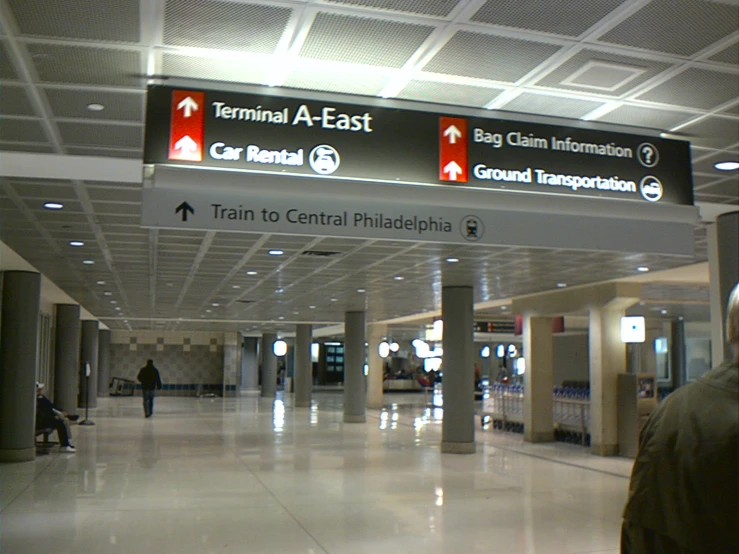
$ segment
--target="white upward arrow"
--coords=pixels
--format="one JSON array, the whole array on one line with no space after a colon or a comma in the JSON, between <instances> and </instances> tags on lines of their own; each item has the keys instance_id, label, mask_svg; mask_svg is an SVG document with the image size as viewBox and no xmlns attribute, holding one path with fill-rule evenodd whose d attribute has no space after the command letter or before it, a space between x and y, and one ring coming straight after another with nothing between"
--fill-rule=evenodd
<instances>
[{"instance_id":1,"label":"white upward arrow","mask_svg":"<svg viewBox=\"0 0 739 554\"><path fill-rule=\"evenodd\" d=\"M192 154L196 153L198 150L198 144L190 137L187 135L175 143L174 148L176 150L180 150L181 154L186 156Z\"/></svg>"},{"instance_id":2,"label":"white upward arrow","mask_svg":"<svg viewBox=\"0 0 739 554\"><path fill-rule=\"evenodd\" d=\"M462 168L454 161L450 161L443 169L443 173L447 173L452 181L457 181L457 176L463 172Z\"/></svg>"},{"instance_id":3,"label":"white upward arrow","mask_svg":"<svg viewBox=\"0 0 739 554\"><path fill-rule=\"evenodd\" d=\"M198 106L197 102L192 99L193 98L189 96L178 103L177 108L178 110L181 109L183 110L183 117L188 118L192 115L192 111L198 111Z\"/></svg>"},{"instance_id":4,"label":"white upward arrow","mask_svg":"<svg viewBox=\"0 0 739 554\"><path fill-rule=\"evenodd\" d=\"M448 137L450 144L455 144L458 138L462 138L462 132L453 124L447 127L443 133L443 136Z\"/></svg>"}]
</instances>

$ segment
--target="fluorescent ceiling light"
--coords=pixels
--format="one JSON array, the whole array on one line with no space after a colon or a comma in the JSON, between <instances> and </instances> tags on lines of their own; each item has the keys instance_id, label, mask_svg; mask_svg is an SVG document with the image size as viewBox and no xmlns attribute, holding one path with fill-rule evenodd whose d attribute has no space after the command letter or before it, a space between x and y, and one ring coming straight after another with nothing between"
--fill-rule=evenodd
<instances>
[{"instance_id":1,"label":"fluorescent ceiling light","mask_svg":"<svg viewBox=\"0 0 739 554\"><path fill-rule=\"evenodd\" d=\"M400 281L404 280L404 277L399 275L394 277L394 280Z\"/></svg>"},{"instance_id":2,"label":"fluorescent ceiling light","mask_svg":"<svg viewBox=\"0 0 739 554\"><path fill-rule=\"evenodd\" d=\"M561 282L559 284L558 282L556 286L559 288L563 288L567 287L567 283Z\"/></svg>"},{"instance_id":3,"label":"fluorescent ceiling light","mask_svg":"<svg viewBox=\"0 0 739 554\"><path fill-rule=\"evenodd\" d=\"M247 271L247 273L246 274L251 276L259 274L256 272L258 271Z\"/></svg>"},{"instance_id":4,"label":"fluorescent ceiling light","mask_svg":"<svg viewBox=\"0 0 739 554\"><path fill-rule=\"evenodd\" d=\"M46 209L55 210L59 210L63 208L63 204L55 202L47 202L43 205Z\"/></svg>"},{"instance_id":5,"label":"fluorescent ceiling light","mask_svg":"<svg viewBox=\"0 0 739 554\"><path fill-rule=\"evenodd\" d=\"M451 257L446 259L446 261L449 263L455 263L459 262L459 260L458 258Z\"/></svg>"},{"instance_id":6,"label":"fluorescent ceiling light","mask_svg":"<svg viewBox=\"0 0 739 554\"><path fill-rule=\"evenodd\" d=\"M649 268L645 266L639 266L638 268L637 266L637 271L642 272L648 272L649 270Z\"/></svg>"},{"instance_id":7,"label":"fluorescent ceiling light","mask_svg":"<svg viewBox=\"0 0 739 554\"><path fill-rule=\"evenodd\" d=\"M80 247L84 246L85 243L81 241L70 241L69 244L70 246L75 247Z\"/></svg>"},{"instance_id":8,"label":"fluorescent ceiling light","mask_svg":"<svg viewBox=\"0 0 739 554\"><path fill-rule=\"evenodd\" d=\"M284 254L284 251L278 249L268 250L268 254L274 256L280 256Z\"/></svg>"},{"instance_id":9,"label":"fluorescent ceiling light","mask_svg":"<svg viewBox=\"0 0 739 554\"><path fill-rule=\"evenodd\" d=\"M718 170L725 171L730 171L734 170L739 169L739 162L733 161L721 161L723 162L718 162L714 164L714 168Z\"/></svg>"},{"instance_id":10,"label":"fluorescent ceiling light","mask_svg":"<svg viewBox=\"0 0 739 554\"><path fill-rule=\"evenodd\" d=\"M95 261L91 260L83 260L83 262L82 263L86 265L91 265L95 264Z\"/></svg>"},{"instance_id":11,"label":"fluorescent ceiling light","mask_svg":"<svg viewBox=\"0 0 739 554\"><path fill-rule=\"evenodd\" d=\"M87 109L94 112L98 112L102 111L106 108L103 104L97 103L91 103L87 105Z\"/></svg>"}]
</instances>

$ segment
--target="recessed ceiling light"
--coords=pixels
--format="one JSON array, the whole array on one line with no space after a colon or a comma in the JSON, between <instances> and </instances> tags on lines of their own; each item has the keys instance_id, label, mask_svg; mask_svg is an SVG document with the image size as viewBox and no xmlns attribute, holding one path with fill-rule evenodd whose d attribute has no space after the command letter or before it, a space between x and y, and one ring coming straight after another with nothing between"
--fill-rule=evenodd
<instances>
[{"instance_id":1,"label":"recessed ceiling light","mask_svg":"<svg viewBox=\"0 0 739 554\"><path fill-rule=\"evenodd\" d=\"M105 106L99 103L91 103L87 105L87 109L94 112L99 112L104 110Z\"/></svg>"},{"instance_id":2,"label":"recessed ceiling light","mask_svg":"<svg viewBox=\"0 0 739 554\"><path fill-rule=\"evenodd\" d=\"M70 241L69 244L70 246L75 247L80 247L84 246L85 243L81 241Z\"/></svg>"},{"instance_id":3,"label":"recessed ceiling light","mask_svg":"<svg viewBox=\"0 0 739 554\"><path fill-rule=\"evenodd\" d=\"M98 282L97 280L97 285L105 285L106 283L105 281L99 280Z\"/></svg>"},{"instance_id":4,"label":"recessed ceiling light","mask_svg":"<svg viewBox=\"0 0 739 554\"><path fill-rule=\"evenodd\" d=\"M395 276L394 279L395 280L400 281L405 279L403 278L405 277L397 275L399 276Z\"/></svg>"},{"instance_id":5,"label":"recessed ceiling light","mask_svg":"<svg viewBox=\"0 0 739 554\"><path fill-rule=\"evenodd\" d=\"M666 309L663 309L659 312L663 315L666 315L668 313Z\"/></svg>"},{"instance_id":6,"label":"recessed ceiling light","mask_svg":"<svg viewBox=\"0 0 739 554\"><path fill-rule=\"evenodd\" d=\"M500 309L503 310L507 310L507 306L501 306Z\"/></svg>"},{"instance_id":7,"label":"recessed ceiling light","mask_svg":"<svg viewBox=\"0 0 739 554\"><path fill-rule=\"evenodd\" d=\"M639 266L638 268L637 266L637 271L642 272L648 272L649 270L649 268L645 266Z\"/></svg>"},{"instance_id":8,"label":"recessed ceiling light","mask_svg":"<svg viewBox=\"0 0 739 554\"><path fill-rule=\"evenodd\" d=\"M235 289L239 289L242 288L238 285L232 285L232 288Z\"/></svg>"},{"instance_id":9,"label":"recessed ceiling light","mask_svg":"<svg viewBox=\"0 0 739 554\"><path fill-rule=\"evenodd\" d=\"M279 320L283 320L286 318L283 316L279 316L278 320L279 318Z\"/></svg>"},{"instance_id":10,"label":"recessed ceiling light","mask_svg":"<svg viewBox=\"0 0 739 554\"><path fill-rule=\"evenodd\" d=\"M91 265L95 264L95 261L91 260L83 260L83 262L82 263L86 265Z\"/></svg>"},{"instance_id":11,"label":"recessed ceiling light","mask_svg":"<svg viewBox=\"0 0 739 554\"><path fill-rule=\"evenodd\" d=\"M556 286L559 288L563 288L567 287L567 283L562 282L558 282Z\"/></svg>"},{"instance_id":12,"label":"recessed ceiling light","mask_svg":"<svg viewBox=\"0 0 739 554\"><path fill-rule=\"evenodd\" d=\"M112 296L112 292L106 291L104 292L104 296Z\"/></svg>"},{"instance_id":13,"label":"recessed ceiling light","mask_svg":"<svg viewBox=\"0 0 739 554\"><path fill-rule=\"evenodd\" d=\"M247 273L246 274L251 276L256 275L259 273L256 271L247 271Z\"/></svg>"},{"instance_id":14,"label":"recessed ceiling light","mask_svg":"<svg viewBox=\"0 0 739 554\"><path fill-rule=\"evenodd\" d=\"M458 258L451 257L446 259L446 261L449 263L455 263L459 262L459 260Z\"/></svg>"},{"instance_id":15,"label":"recessed ceiling light","mask_svg":"<svg viewBox=\"0 0 739 554\"><path fill-rule=\"evenodd\" d=\"M730 171L734 170L739 169L739 162L733 161L721 161L723 162L718 162L714 164L714 168L721 171Z\"/></svg>"},{"instance_id":16,"label":"recessed ceiling light","mask_svg":"<svg viewBox=\"0 0 739 554\"><path fill-rule=\"evenodd\" d=\"M365 289L359 288L361 289L357 289L357 293L365 293L366 291Z\"/></svg>"},{"instance_id":17,"label":"recessed ceiling light","mask_svg":"<svg viewBox=\"0 0 739 554\"><path fill-rule=\"evenodd\" d=\"M115 308L116 311L120 311L121 309L121 307L117 306Z\"/></svg>"},{"instance_id":18,"label":"recessed ceiling light","mask_svg":"<svg viewBox=\"0 0 739 554\"><path fill-rule=\"evenodd\" d=\"M212 310L208 309L204 310L207 312L205 313L212 313Z\"/></svg>"},{"instance_id":19,"label":"recessed ceiling light","mask_svg":"<svg viewBox=\"0 0 739 554\"><path fill-rule=\"evenodd\" d=\"M110 303L113 304L117 304L117 301L115 300L111 300Z\"/></svg>"},{"instance_id":20,"label":"recessed ceiling light","mask_svg":"<svg viewBox=\"0 0 739 554\"><path fill-rule=\"evenodd\" d=\"M212 306L214 307L218 307L220 304L217 302L212 302Z\"/></svg>"},{"instance_id":21,"label":"recessed ceiling light","mask_svg":"<svg viewBox=\"0 0 739 554\"><path fill-rule=\"evenodd\" d=\"M268 254L272 256L280 256L284 254L284 251L278 249L268 250Z\"/></svg>"},{"instance_id":22,"label":"recessed ceiling light","mask_svg":"<svg viewBox=\"0 0 739 554\"><path fill-rule=\"evenodd\" d=\"M47 202L44 204L44 208L52 210L59 210L63 209L63 204L55 202Z\"/></svg>"},{"instance_id":23,"label":"recessed ceiling light","mask_svg":"<svg viewBox=\"0 0 739 554\"><path fill-rule=\"evenodd\" d=\"M274 291L279 294L279 293L283 293L284 291L284 289L283 288L279 288Z\"/></svg>"},{"instance_id":24,"label":"recessed ceiling light","mask_svg":"<svg viewBox=\"0 0 739 554\"><path fill-rule=\"evenodd\" d=\"M310 309L314 309L317 307L314 305L310 305L309 307Z\"/></svg>"}]
</instances>

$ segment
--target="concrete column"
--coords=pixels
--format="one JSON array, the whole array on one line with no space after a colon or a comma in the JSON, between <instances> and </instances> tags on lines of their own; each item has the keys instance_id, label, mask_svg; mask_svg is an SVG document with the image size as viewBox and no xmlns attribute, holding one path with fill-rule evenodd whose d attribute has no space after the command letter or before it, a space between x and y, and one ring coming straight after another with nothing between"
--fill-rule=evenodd
<instances>
[{"instance_id":1,"label":"concrete column","mask_svg":"<svg viewBox=\"0 0 739 554\"><path fill-rule=\"evenodd\" d=\"M94 320L83 320L81 326L81 352L80 356L79 381L80 398L78 404L80 408L86 407L88 402L91 409L97 407L98 360L98 354L99 346L98 342L99 336L98 321ZM90 375L89 380L86 384L85 369L87 362L90 366ZM85 388L89 384L89 391Z\"/></svg>"},{"instance_id":2,"label":"concrete column","mask_svg":"<svg viewBox=\"0 0 739 554\"><path fill-rule=\"evenodd\" d=\"M591 416L590 420L591 446L591 453L602 456L613 456L618 454L618 415L617 388L618 374L627 372L626 346L620 341L620 321L626 310L608 306L601 308L590 308L589 318L590 392L591 399L590 404Z\"/></svg>"},{"instance_id":3,"label":"concrete column","mask_svg":"<svg viewBox=\"0 0 739 554\"><path fill-rule=\"evenodd\" d=\"M103 329L99 331L98 344L99 344L98 353L98 378L97 397L108 397L111 376L110 357L111 331Z\"/></svg>"},{"instance_id":4,"label":"concrete column","mask_svg":"<svg viewBox=\"0 0 739 554\"><path fill-rule=\"evenodd\" d=\"M524 375L524 440L531 442L550 442L554 440L553 403L553 350L552 317L536 317L526 314L523 321L523 345L526 367Z\"/></svg>"},{"instance_id":5,"label":"concrete column","mask_svg":"<svg viewBox=\"0 0 739 554\"><path fill-rule=\"evenodd\" d=\"M373 409L381 409L383 406L383 389L384 367L384 361L379 355L378 350L379 344L383 341L387 334L387 325L379 324L374 324L369 326L368 346L368 371L367 384L368 388L367 401L367 407Z\"/></svg>"},{"instance_id":6,"label":"concrete column","mask_svg":"<svg viewBox=\"0 0 739 554\"><path fill-rule=\"evenodd\" d=\"M262 338L262 370L261 397L276 397L277 366L277 358L274 354L273 349L273 345L277 338L277 333L263 333Z\"/></svg>"},{"instance_id":7,"label":"concrete column","mask_svg":"<svg viewBox=\"0 0 739 554\"><path fill-rule=\"evenodd\" d=\"M365 403L365 378L364 374L365 354L365 313L361 311L345 312L345 334L344 357L345 362L344 375L344 423L362 423L366 422Z\"/></svg>"},{"instance_id":8,"label":"concrete column","mask_svg":"<svg viewBox=\"0 0 739 554\"><path fill-rule=\"evenodd\" d=\"M81 306L72 304L58 304L56 308L55 341L55 366L54 389L54 403L65 412L72 413L76 412L79 391L80 345L81 324L80 319Z\"/></svg>"},{"instance_id":9,"label":"concrete column","mask_svg":"<svg viewBox=\"0 0 739 554\"><path fill-rule=\"evenodd\" d=\"M242 392L255 391L259 389L258 372L259 361L258 358L258 347L259 339L255 337L244 337L242 345L242 357L240 381L240 388Z\"/></svg>"},{"instance_id":10,"label":"concrete column","mask_svg":"<svg viewBox=\"0 0 739 554\"><path fill-rule=\"evenodd\" d=\"M2 295L0 331L0 462L19 462L33 460L35 455L35 389L41 281L41 274L25 271L4 271L2 275Z\"/></svg>"},{"instance_id":11,"label":"concrete column","mask_svg":"<svg viewBox=\"0 0 739 554\"><path fill-rule=\"evenodd\" d=\"M641 367L644 373L657 374L657 369L655 343L656 339L662 336L661 321L653 318L646 320L646 324L645 343L641 345Z\"/></svg>"},{"instance_id":12,"label":"concrete column","mask_svg":"<svg viewBox=\"0 0 739 554\"><path fill-rule=\"evenodd\" d=\"M294 407L310 407L313 383L311 354L312 332L312 326L309 324L298 324L296 328L294 363Z\"/></svg>"},{"instance_id":13,"label":"concrete column","mask_svg":"<svg viewBox=\"0 0 739 554\"><path fill-rule=\"evenodd\" d=\"M445 286L442 290L442 318L444 322L443 341L443 415L441 452L446 453L466 454L475 452L474 401L474 367L473 290L472 286Z\"/></svg>"},{"instance_id":14,"label":"concrete column","mask_svg":"<svg viewBox=\"0 0 739 554\"><path fill-rule=\"evenodd\" d=\"M671 320L670 325L671 336L670 345L670 358L671 380L672 387L676 389L685 384L686 376L686 353L685 330L685 323L682 317Z\"/></svg>"},{"instance_id":15,"label":"concrete column","mask_svg":"<svg viewBox=\"0 0 739 554\"><path fill-rule=\"evenodd\" d=\"M707 232L708 244L711 323L712 356L714 368L726 359L732 359L732 354L730 348L725 339L726 308L730 292L739 281L739 231L739 211L720 215L717 219L715 224L708 226Z\"/></svg>"}]
</instances>

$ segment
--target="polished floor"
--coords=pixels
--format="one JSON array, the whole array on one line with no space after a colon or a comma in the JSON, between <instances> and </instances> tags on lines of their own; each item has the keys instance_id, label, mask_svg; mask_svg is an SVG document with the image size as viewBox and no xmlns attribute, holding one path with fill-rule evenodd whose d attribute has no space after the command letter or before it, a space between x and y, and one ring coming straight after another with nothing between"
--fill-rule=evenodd
<instances>
[{"instance_id":1,"label":"polished floor","mask_svg":"<svg viewBox=\"0 0 739 554\"><path fill-rule=\"evenodd\" d=\"M104 398L93 416L96 427L73 427L77 455L53 453L26 464L0 465L0 553L5 554L75 554L304 553L308 554L477 553L526 554L617 553L619 542L620 514L625 501L631 464L626 459L597 459L576 446L560 444L526 445L517 435L478 430L478 452L473 455L440 455L440 415L424 407L421 395L387 395L385 411L369 411L367 424L342 424L340 393L318 393L313 409L292 409L289 399L272 402L254 397L231 399L157 398L154 418L144 419L140 398Z\"/></svg>"}]
</instances>

